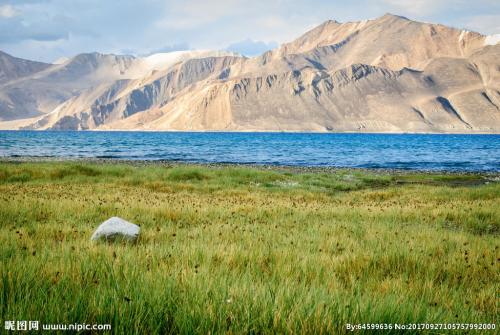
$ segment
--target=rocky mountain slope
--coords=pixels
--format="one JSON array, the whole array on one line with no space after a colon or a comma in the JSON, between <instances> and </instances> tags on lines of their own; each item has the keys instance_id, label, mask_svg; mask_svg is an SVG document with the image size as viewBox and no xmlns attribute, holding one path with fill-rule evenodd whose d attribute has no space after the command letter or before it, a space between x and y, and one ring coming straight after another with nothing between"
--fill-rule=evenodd
<instances>
[{"instance_id":1,"label":"rocky mountain slope","mask_svg":"<svg viewBox=\"0 0 500 335\"><path fill-rule=\"evenodd\" d=\"M441 132L500 133L500 45L487 36L434 24L422 23L389 14L373 20L343 23L327 21L296 39L258 57L248 58L228 53L204 51L178 52L141 58L126 56L91 54L79 55L61 64L36 67L16 76L9 75L0 85L0 128L72 130L99 129L160 130L315 131L394 132Z\"/></svg>"}]
</instances>

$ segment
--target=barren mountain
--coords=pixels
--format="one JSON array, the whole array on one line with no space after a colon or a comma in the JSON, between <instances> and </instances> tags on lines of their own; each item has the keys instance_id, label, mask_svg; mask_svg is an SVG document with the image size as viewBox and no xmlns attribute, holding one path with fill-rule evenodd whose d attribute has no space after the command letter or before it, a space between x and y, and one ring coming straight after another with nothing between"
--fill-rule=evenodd
<instances>
[{"instance_id":1,"label":"barren mountain","mask_svg":"<svg viewBox=\"0 0 500 335\"><path fill-rule=\"evenodd\" d=\"M264 131L449 132L469 132L500 133L500 46L495 38L440 25L417 22L398 16L388 14L374 20L343 23L327 21L296 39L258 57L248 58L223 52L195 51L155 55L143 58L95 54L79 55L63 63L9 77L0 87L0 128L50 129L213 130Z\"/></svg>"},{"instance_id":2,"label":"barren mountain","mask_svg":"<svg viewBox=\"0 0 500 335\"><path fill-rule=\"evenodd\" d=\"M74 96L79 94L83 90L103 82L112 82L120 78L124 70L131 66L134 57L126 56L105 55L95 53L91 54L82 54L70 59L65 63L49 66L45 69L7 82L0 86L0 119L7 120L20 119L32 116L42 115L51 112L59 105Z\"/></svg>"},{"instance_id":3,"label":"barren mountain","mask_svg":"<svg viewBox=\"0 0 500 335\"><path fill-rule=\"evenodd\" d=\"M92 129L119 120L126 119L135 113L142 112L168 104L181 90L197 82L208 78L214 74L218 74L239 58L231 56L196 58L178 63L164 71L154 71L144 78L123 80L119 80L93 87L70 99L59 106L52 112L36 121L31 127L37 129Z\"/></svg>"},{"instance_id":4,"label":"barren mountain","mask_svg":"<svg viewBox=\"0 0 500 335\"><path fill-rule=\"evenodd\" d=\"M394 70L398 70L405 67L421 70L429 60L440 57L466 57L485 45L485 37L477 33L453 29L442 25L417 22L395 15L387 14L377 19L341 24L336 22L328 21L290 43L283 45L279 51L283 54L290 54L307 53L312 57L317 57L320 62L322 57L326 56L329 67L343 68L351 64L360 63L384 67Z\"/></svg>"}]
</instances>

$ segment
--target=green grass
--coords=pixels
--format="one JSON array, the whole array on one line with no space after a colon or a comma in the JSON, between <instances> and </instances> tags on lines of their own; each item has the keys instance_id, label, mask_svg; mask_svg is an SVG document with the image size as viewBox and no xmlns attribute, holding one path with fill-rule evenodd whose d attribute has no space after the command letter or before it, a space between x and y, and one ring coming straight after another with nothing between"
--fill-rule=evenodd
<instances>
[{"instance_id":1,"label":"green grass","mask_svg":"<svg viewBox=\"0 0 500 335\"><path fill-rule=\"evenodd\" d=\"M48 163L0 163L0 320L38 320L42 323L111 323L114 333L158 333L343 334L347 323L498 323L500 280L500 184L481 175L395 174L349 170L331 172L299 173L292 170L275 170L229 167L178 166L174 167L52 162ZM92 243L89 238L96 227L110 216L118 216L142 226L138 244Z\"/></svg>"}]
</instances>

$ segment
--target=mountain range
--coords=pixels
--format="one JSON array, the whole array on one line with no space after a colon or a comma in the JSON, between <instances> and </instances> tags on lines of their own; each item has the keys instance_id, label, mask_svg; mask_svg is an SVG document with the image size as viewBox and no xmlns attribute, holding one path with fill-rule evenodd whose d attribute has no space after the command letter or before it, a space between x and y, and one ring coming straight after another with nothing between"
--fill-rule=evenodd
<instances>
[{"instance_id":1,"label":"mountain range","mask_svg":"<svg viewBox=\"0 0 500 335\"><path fill-rule=\"evenodd\" d=\"M417 22L397 15L388 14L373 20L343 23L327 21L294 40L259 56L250 58L226 51L180 51L141 57L95 53L81 54L53 65L21 59L0 52L0 129L67 130L169 130L192 131L304 131L329 132L495 133L500 133L500 45L498 36L489 36L436 24Z\"/></svg>"}]
</instances>

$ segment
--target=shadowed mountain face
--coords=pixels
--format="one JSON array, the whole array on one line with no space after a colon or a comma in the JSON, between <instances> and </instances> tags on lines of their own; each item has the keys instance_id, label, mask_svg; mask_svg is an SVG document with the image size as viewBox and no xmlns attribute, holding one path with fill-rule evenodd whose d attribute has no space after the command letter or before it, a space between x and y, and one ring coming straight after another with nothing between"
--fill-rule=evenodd
<instances>
[{"instance_id":1,"label":"shadowed mountain face","mask_svg":"<svg viewBox=\"0 0 500 335\"><path fill-rule=\"evenodd\" d=\"M20 60L0 53L0 129L74 129L190 130L287 131L422 132L441 132L500 133L500 44L489 45L487 36L438 25L417 22L389 14L374 20L344 23L327 21L296 39L258 57L247 58L225 52L198 51L178 52L141 58L126 56L91 54L79 55L62 64L50 65Z\"/></svg>"},{"instance_id":2,"label":"shadowed mountain face","mask_svg":"<svg viewBox=\"0 0 500 335\"><path fill-rule=\"evenodd\" d=\"M14 57L0 51L0 85L7 82L14 80L18 78L27 76L34 73L41 71L51 66L52 65L48 64L26 60Z\"/></svg>"}]
</instances>

